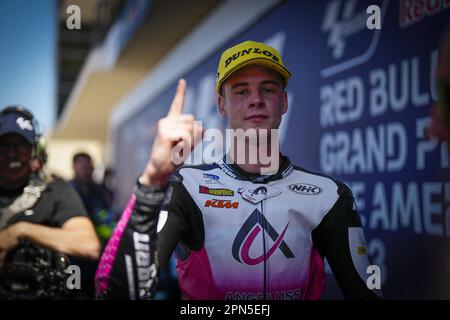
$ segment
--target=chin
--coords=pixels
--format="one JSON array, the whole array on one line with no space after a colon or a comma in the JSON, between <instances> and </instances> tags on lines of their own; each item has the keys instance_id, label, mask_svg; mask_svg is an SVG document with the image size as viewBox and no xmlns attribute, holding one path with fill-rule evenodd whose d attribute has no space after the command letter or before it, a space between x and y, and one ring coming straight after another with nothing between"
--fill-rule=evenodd
<instances>
[{"instance_id":1,"label":"chin","mask_svg":"<svg viewBox=\"0 0 450 320\"><path fill-rule=\"evenodd\" d=\"M231 126L228 128L234 130L238 130L240 129L245 131L251 129L257 130L258 131L262 129L265 129L269 131L269 133L271 129L278 129L278 126L265 122L262 122L258 123L243 123L239 126Z\"/></svg>"},{"instance_id":2,"label":"chin","mask_svg":"<svg viewBox=\"0 0 450 320\"><path fill-rule=\"evenodd\" d=\"M272 129L277 129L277 127L273 126L273 125L265 123L258 123L260 124L256 124L252 127L257 130L259 130L264 129L270 131Z\"/></svg>"},{"instance_id":3,"label":"chin","mask_svg":"<svg viewBox=\"0 0 450 320\"><path fill-rule=\"evenodd\" d=\"M12 172L5 177L9 182L13 184L18 183L24 180L28 179L31 173L32 172L27 169L23 169L18 172Z\"/></svg>"}]
</instances>

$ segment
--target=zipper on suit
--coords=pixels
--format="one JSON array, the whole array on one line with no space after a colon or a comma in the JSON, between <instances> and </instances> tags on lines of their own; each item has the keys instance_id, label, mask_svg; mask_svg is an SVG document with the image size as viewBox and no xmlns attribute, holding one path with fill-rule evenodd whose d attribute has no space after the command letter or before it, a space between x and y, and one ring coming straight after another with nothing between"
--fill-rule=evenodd
<instances>
[{"instance_id":1,"label":"zipper on suit","mask_svg":"<svg viewBox=\"0 0 450 320\"><path fill-rule=\"evenodd\" d=\"M261 222L262 229L263 249L263 258L264 256L263 263L263 274L264 272L263 279L263 294L264 300L267 300L267 261L266 256L267 252L266 247L266 227L267 229L266 220L264 214L264 205L265 199L261 201L261 217L262 215Z\"/></svg>"}]
</instances>

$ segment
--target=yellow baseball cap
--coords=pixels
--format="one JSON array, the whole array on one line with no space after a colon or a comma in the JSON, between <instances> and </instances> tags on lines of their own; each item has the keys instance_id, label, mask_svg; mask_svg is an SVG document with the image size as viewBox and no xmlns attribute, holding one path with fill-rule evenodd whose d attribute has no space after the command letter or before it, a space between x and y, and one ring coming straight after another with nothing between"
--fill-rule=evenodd
<instances>
[{"instance_id":1,"label":"yellow baseball cap","mask_svg":"<svg viewBox=\"0 0 450 320\"><path fill-rule=\"evenodd\" d=\"M271 69L279 73L282 77L284 82L284 86L286 86L291 75L290 71L285 66L278 51L274 48L261 42L249 41L245 41L234 46L228 49L223 52L218 66L216 87L217 93L220 93L221 86L230 75L241 68L248 65L255 64L262 65Z\"/></svg>"}]
</instances>

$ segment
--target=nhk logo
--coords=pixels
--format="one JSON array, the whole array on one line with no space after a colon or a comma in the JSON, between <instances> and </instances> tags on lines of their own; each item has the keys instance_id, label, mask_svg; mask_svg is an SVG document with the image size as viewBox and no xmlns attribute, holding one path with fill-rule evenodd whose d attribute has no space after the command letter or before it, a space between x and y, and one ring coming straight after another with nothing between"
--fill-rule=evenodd
<instances>
[{"instance_id":1,"label":"nhk logo","mask_svg":"<svg viewBox=\"0 0 450 320\"><path fill-rule=\"evenodd\" d=\"M300 194L309 195L314 195L318 194L322 191L321 188L318 187L314 185L307 184L301 183L297 183L299 184L292 184L288 186L288 189L292 191Z\"/></svg>"},{"instance_id":2,"label":"nhk logo","mask_svg":"<svg viewBox=\"0 0 450 320\"><path fill-rule=\"evenodd\" d=\"M232 202L229 200L225 200L211 199L213 200L208 200L206 201L204 206L207 207L218 208L233 209L237 209L239 205L239 202Z\"/></svg>"}]
</instances>

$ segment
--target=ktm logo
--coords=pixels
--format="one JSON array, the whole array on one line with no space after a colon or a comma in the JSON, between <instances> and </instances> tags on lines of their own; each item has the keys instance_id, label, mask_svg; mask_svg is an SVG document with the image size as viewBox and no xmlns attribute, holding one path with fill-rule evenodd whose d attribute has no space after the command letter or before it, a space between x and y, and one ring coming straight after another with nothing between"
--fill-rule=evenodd
<instances>
[{"instance_id":1,"label":"ktm logo","mask_svg":"<svg viewBox=\"0 0 450 320\"><path fill-rule=\"evenodd\" d=\"M239 204L239 202L232 202L229 200L222 200L214 199L212 200L208 200L206 201L204 206L207 207L219 208L223 208L230 209L230 208L237 209Z\"/></svg>"}]
</instances>

